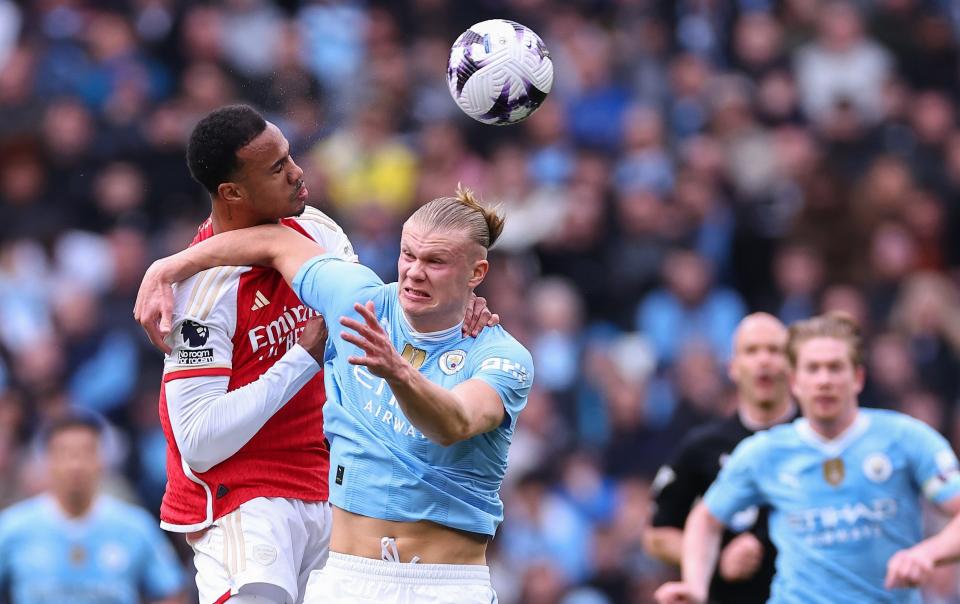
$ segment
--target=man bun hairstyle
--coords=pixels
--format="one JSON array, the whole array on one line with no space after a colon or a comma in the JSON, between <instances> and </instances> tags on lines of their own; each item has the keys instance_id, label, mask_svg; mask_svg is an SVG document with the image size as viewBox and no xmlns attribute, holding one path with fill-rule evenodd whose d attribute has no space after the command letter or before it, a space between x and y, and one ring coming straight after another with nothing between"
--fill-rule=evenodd
<instances>
[{"instance_id":1,"label":"man bun hairstyle","mask_svg":"<svg viewBox=\"0 0 960 604\"><path fill-rule=\"evenodd\" d=\"M846 342L850 350L850 359L855 368L863 365L863 348L861 328L853 316L846 312L840 311L832 311L824 314L796 322L789 327L787 349L790 365L796 368L799 346L808 340L820 337L835 338Z\"/></svg>"},{"instance_id":2,"label":"man bun hairstyle","mask_svg":"<svg viewBox=\"0 0 960 604\"><path fill-rule=\"evenodd\" d=\"M202 118L192 131L187 148L187 163L191 176L212 194L216 196L219 185L230 180L239 165L236 153L266 129L266 121L261 114L248 105L229 105L217 109Z\"/></svg>"},{"instance_id":3,"label":"man bun hairstyle","mask_svg":"<svg viewBox=\"0 0 960 604\"><path fill-rule=\"evenodd\" d=\"M437 198L423 205L411 216L410 221L429 228L463 233L472 241L487 249L494 245L502 232L505 219L497 207L489 208L481 204L472 190L458 184L454 197Z\"/></svg>"}]
</instances>

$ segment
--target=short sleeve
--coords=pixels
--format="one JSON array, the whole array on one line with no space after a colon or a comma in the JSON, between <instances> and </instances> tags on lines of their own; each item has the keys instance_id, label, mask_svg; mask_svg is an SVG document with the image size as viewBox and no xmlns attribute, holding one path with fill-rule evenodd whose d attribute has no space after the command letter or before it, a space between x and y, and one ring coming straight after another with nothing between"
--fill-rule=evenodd
<instances>
[{"instance_id":1,"label":"short sleeve","mask_svg":"<svg viewBox=\"0 0 960 604\"><path fill-rule=\"evenodd\" d=\"M947 440L930 426L914 418L904 417L903 420L906 433L901 442L910 443L904 447L908 456L914 481L920 486L925 497L933 503L940 504L960 495L960 468L957 457Z\"/></svg>"},{"instance_id":2,"label":"short sleeve","mask_svg":"<svg viewBox=\"0 0 960 604\"><path fill-rule=\"evenodd\" d=\"M174 286L174 308L172 329L167 341L172 350L166 357L164 363L164 381L190 377L213 376L230 376L232 372L233 338L237 321L237 287L240 274L249 267L218 267L200 273Z\"/></svg>"},{"instance_id":3,"label":"short sleeve","mask_svg":"<svg viewBox=\"0 0 960 604\"><path fill-rule=\"evenodd\" d=\"M144 520L140 523L146 542L146 550L141 578L144 589L150 599L162 599L174 595L183 589L185 584L185 577L175 552L167 538L151 518L144 514Z\"/></svg>"},{"instance_id":4,"label":"short sleeve","mask_svg":"<svg viewBox=\"0 0 960 604\"><path fill-rule=\"evenodd\" d=\"M294 219L297 223L310 237L324 248L330 255L349 262L357 262L357 258L352 245L344 231L335 221L319 210L311 206L306 206L304 212L298 217Z\"/></svg>"},{"instance_id":5,"label":"short sleeve","mask_svg":"<svg viewBox=\"0 0 960 604\"><path fill-rule=\"evenodd\" d=\"M727 526L731 526L737 513L750 507L763 503L757 480L754 462L759 459L766 459L762 452L762 435L754 435L744 440L738 445L722 468L717 478L704 495L704 502L711 513Z\"/></svg>"},{"instance_id":6,"label":"short sleeve","mask_svg":"<svg viewBox=\"0 0 960 604\"><path fill-rule=\"evenodd\" d=\"M533 366L531 354L517 342L505 342L488 347L483 347L478 354L472 355L472 370L469 379L478 379L488 384L497 392L504 406L509 421L510 430L514 429L519 414L526 405L533 380Z\"/></svg>"},{"instance_id":7,"label":"short sleeve","mask_svg":"<svg viewBox=\"0 0 960 604\"><path fill-rule=\"evenodd\" d=\"M682 529L690 510L698 496L702 494L697 484L696 475L698 471L694 461L693 448L691 442L684 442L670 462L659 469L651 487L655 505L652 523L653 527L672 527Z\"/></svg>"},{"instance_id":8,"label":"short sleeve","mask_svg":"<svg viewBox=\"0 0 960 604\"><path fill-rule=\"evenodd\" d=\"M327 253L310 259L303 264L292 281L292 288L302 302L328 318L327 323L329 329L336 321L336 317L354 313L353 305L358 302L363 303L371 299L378 307L382 302L384 287L382 280L370 269L362 265L346 261L333 254Z\"/></svg>"}]
</instances>

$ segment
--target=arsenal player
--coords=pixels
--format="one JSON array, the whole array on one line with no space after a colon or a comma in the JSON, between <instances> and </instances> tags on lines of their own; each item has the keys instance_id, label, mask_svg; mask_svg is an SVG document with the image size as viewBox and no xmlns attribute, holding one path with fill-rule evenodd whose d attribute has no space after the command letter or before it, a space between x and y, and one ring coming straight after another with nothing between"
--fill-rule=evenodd
<instances>
[{"instance_id":1,"label":"arsenal player","mask_svg":"<svg viewBox=\"0 0 960 604\"><path fill-rule=\"evenodd\" d=\"M184 534L193 549L201 603L300 602L308 575L326 562L330 536L328 485L329 452L323 434L322 407L325 400L321 368L326 330L319 315L302 304L278 272L261 267L239 266L206 270L176 286L173 324L164 326L169 335L164 342L148 329L152 341L167 353L160 402L160 415L168 445L168 482L161 509L161 527ZM186 155L191 174L210 193L212 216L200 226L194 244L222 232L260 224L280 223L312 239L342 259L356 261L349 239L334 221L306 204L308 193L301 168L291 159L288 142L278 128L249 106L220 107L202 119L191 134ZM468 308L464 330L479 331L482 322L495 322L479 297Z\"/></svg>"}]
</instances>

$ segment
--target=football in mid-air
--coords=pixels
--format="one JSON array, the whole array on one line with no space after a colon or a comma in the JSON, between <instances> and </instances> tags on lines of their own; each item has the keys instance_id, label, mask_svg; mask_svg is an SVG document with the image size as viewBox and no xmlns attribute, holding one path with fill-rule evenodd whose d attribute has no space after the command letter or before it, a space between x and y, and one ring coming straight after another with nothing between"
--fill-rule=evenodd
<instances>
[{"instance_id":1,"label":"football in mid-air","mask_svg":"<svg viewBox=\"0 0 960 604\"><path fill-rule=\"evenodd\" d=\"M486 124L505 125L516 123L528 117L541 105L552 87L554 75L553 64L542 40L535 32L521 24L506 19L493 19L474 24L453 43L448 63L447 76L450 93L461 109L471 117Z\"/></svg>"}]
</instances>

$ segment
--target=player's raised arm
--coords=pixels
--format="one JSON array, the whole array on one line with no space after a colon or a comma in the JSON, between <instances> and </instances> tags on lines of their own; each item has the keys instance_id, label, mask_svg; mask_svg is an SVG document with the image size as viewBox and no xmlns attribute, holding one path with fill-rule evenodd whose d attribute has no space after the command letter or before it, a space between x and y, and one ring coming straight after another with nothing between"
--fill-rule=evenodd
<instances>
[{"instance_id":1,"label":"player's raised arm","mask_svg":"<svg viewBox=\"0 0 960 604\"><path fill-rule=\"evenodd\" d=\"M225 266L257 265L271 267L282 274L289 285L303 263L326 250L315 242L291 229L278 224L268 224L221 233L176 254L156 261L148 268L139 289L133 315L147 333L152 343L166 353L171 350L164 340L171 330L173 306L172 284L212 267Z\"/></svg>"},{"instance_id":2,"label":"player's raised arm","mask_svg":"<svg viewBox=\"0 0 960 604\"><path fill-rule=\"evenodd\" d=\"M377 320L373 303L369 301L366 305L356 304L355 309L364 322L343 316L339 323L357 333L343 332L340 337L364 350L365 356L350 357L349 363L364 366L373 374L386 380L406 417L432 441L444 447L494 429L502 423L506 412L504 404L496 390L484 382L470 379L449 390L429 380L416 369L397 352L383 328Z\"/></svg>"}]
</instances>

